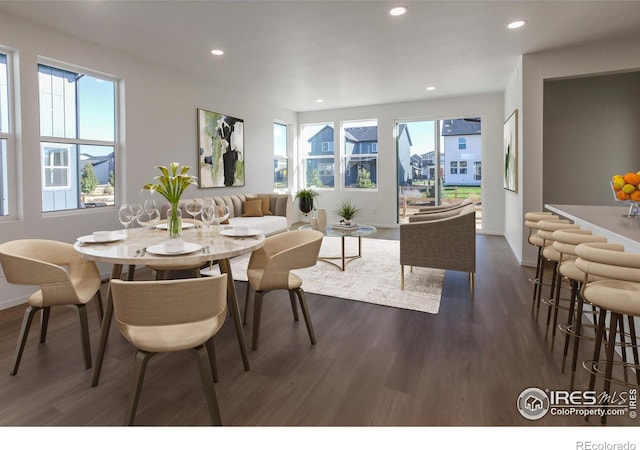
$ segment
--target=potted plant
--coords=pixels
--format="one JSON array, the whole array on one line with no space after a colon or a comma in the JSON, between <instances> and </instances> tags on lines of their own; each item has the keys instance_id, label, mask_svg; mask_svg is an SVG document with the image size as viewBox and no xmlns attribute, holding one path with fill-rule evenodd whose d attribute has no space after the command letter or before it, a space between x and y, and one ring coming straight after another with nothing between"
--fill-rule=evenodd
<instances>
[{"instance_id":1,"label":"potted plant","mask_svg":"<svg viewBox=\"0 0 640 450\"><path fill-rule=\"evenodd\" d=\"M304 188L299 190L296 194L295 198L299 200L299 208L301 212L307 214L313 210L313 199L317 197L318 193L310 188Z\"/></svg>"},{"instance_id":2,"label":"potted plant","mask_svg":"<svg viewBox=\"0 0 640 450\"><path fill-rule=\"evenodd\" d=\"M334 213L343 219L339 222L346 225L350 225L353 218L359 213L360 209L355 207L355 206L351 201L347 199L348 200L343 200L339 208Z\"/></svg>"}]
</instances>

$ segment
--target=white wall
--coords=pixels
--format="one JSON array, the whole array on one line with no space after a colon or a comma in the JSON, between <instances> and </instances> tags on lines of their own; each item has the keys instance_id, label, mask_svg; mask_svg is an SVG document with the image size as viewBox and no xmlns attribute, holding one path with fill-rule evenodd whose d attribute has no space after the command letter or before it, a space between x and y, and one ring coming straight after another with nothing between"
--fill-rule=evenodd
<instances>
[{"instance_id":1,"label":"white wall","mask_svg":"<svg viewBox=\"0 0 640 450\"><path fill-rule=\"evenodd\" d=\"M363 107L298 113L298 124L333 122L338 130L342 121L372 119L378 119L378 190L374 192L349 190L343 192L338 189L334 191L322 190L318 199L320 208L326 208L329 215L329 222L336 221L337 217L333 212L338 206L343 198L351 198L363 211L357 220L384 227L396 227L397 207L397 165L393 132L396 120L429 120L478 116L482 117L483 158L482 162L483 178L482 182L483 196L483 232L490 234L502 234L504 230L504 198L502 190L502 131L504 103L502 92L442 99L367 106Z\"/></svg>"},{"instance_id":2,"label":"white wall","mask_svg":"<svg viewBox=\"0 0 640 450\"><path fill-rule=\"evenodd\" d=\"M505 219L505 234L517 257L523 264L535 265L536 252L526 241L526 234L523 229L523 212L536 211L543 209L543 175L542 170L543 148L543 84L546 79L631 70L638 70L640 66L640 47L637 40L622 40L524 55L522 63L522 98L523 112L521 124L522 164L519 168L522 176L518 186L522 188L516 198L507 198L507 215ZM508 93L504 98L512 98L518 95ZM506 108L505 113L510 109Z\"/></svg>"},{"instance_id":3,"label":"white wall","mask_svg":"<svg viewBox=\"0 0 640 450\"><path fill-rule=\"evenodd\" d=\"M39 127L37 57L41 56L111 75L123 79L120 138L122 145L117 163L120 175L118 193L122 202L141 201L148 193L141 193L141 187L157 174L156 165L166 165L173 161L192 166L192 174L197 174L196 108L202 108L242 118L245 126L246 182L245 187L199 190L190 187L184 197L241 192L271 192L273 185L273 120L296 124L296 113L243 96L242 87L220 85L195 79L183 73L176 73L104 47L75 39L71 36L4 14L0 18L0 45L14 49L19 76L16 80L18 114L16 122L18 151L21 160L18 172L19 220L0 223L0 242L23 238L43 238L74 242L76 237L97 229L120 228L114 208L106 208L42 215L41 210L41 195L39 179ZM9 286L0 276L0 309L23 302L25 294L33 290Z\"/></svg>"}]
</instances>

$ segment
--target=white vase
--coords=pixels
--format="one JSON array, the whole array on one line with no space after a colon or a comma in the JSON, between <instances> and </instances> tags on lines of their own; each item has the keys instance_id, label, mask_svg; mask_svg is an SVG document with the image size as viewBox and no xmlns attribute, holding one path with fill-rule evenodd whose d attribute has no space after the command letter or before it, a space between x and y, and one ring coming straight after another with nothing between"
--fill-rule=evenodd
<instances>
[{"instance_id":1,"label":"white vase","mask_svg":"<svg viewBox=\"0 0 640 450\"><path fill-rule=\"evenodd\" d=\"M326 209L322 208L321 208L317 210L318 229L323 232L326 230L327 224L327 216Z\"/></svg>"}]
</instances>

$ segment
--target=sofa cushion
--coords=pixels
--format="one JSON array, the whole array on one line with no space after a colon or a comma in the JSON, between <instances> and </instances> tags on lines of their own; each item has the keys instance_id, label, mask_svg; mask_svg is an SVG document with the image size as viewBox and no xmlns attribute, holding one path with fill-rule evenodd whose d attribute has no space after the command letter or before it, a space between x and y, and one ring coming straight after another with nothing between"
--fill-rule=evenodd
<instances>
[{"instance_id":1,"label":"sofa cushion","mask_svg":"<svg viewBox=\"0 0 640 450\"><path fill-rule=\"evenodd\" d=\"M245 226L251 229L258 229L267 236L273 234L281 232L284 230L288 229L288 226L286 217L271 215L272 216L254 217L238 217L229 219L229 224L232 226Z\"/></svg>"},{"instance_id":2,"label":"sofa cushion","mask_svg":"<svg viewBox=\"0 0 640 450\"><path fill-rule=\"evenodd\" d=\"M279 196L271 196L272 205L271 210L275 215L287 217L287 209L288 195L281 195Z\"/></svg>"},{"instance_id":3,"label":"sofa cushion","mask_svg":"<svg viewBox=\"0 0 640 450\"><path fill-rule=\"evenodd\" d=\"M262 202L262 214L265 215L273 215L273 214L270 208L271 204L271 195L261 195L258 197Z\"/></svg>"},{"instance_id":4,"label":"sofa cushion","mask_svg":"<svg viewBox=\"0 0 640 450\"><path fill-rule=\"evenodd\" d=\"M242 217L262 217L264 216L262 208L263 203L261 199L256 199L254 200L246 200L242 202Z\"/></svg>"}]
</instances>

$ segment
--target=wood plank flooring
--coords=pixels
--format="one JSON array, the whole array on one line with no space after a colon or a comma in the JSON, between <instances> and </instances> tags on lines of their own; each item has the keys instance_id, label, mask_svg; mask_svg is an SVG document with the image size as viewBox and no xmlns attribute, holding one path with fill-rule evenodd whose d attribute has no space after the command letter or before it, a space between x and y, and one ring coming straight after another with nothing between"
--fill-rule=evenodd
<instances>
[{"instance_id":1,"label":"wood plank flooring","mask_svg":"<svg viewBox=\"0 0 640 450\"><path fill-rule=\"evenodd\" d=\"M433 315L312 294L306 294L318 342L311 347L303 321L293 322L288 296L284 292L267 294L264 305L259 350L249 354L251 370L244 372L232 321L229 317L215 341L220 380L215 386L225 426L599 426L599 421L572 416L549 416L534 422L524 419L516 409L517 396L526 388L568 389L569 375L560 373L561 345L552 354L544 337L543 312L537 322L530 312L532 269L519 266L503 237L477 235L476 299L470 300L467 274L456 272L446 272L440 312ZM90 388L91 370L83 369L79 327L74 309L62 308L52 310L47 343L39 345L38 325L34 323L18 374L12 377L9 373L24 306L0 311L0 426L102 426L123 425L135 351L112 327L99 386ZM138 425L188 426L209 424L195 359L189 352L157 356L149 364L136 420ZM94 356L99 342L99 328L95 309L90 305L89 318ZM611 417L608 426L638 424L632 419ZM583 369L578 369L577 388L587 388L587 378ZM377 237L397 238L397 230L388 230ZM244 299L245 283L237 282L239 299ZM243 329L250 343L251 323ZM581 358L587 359L586 344Z\"/></svg>"}]
</instances>

